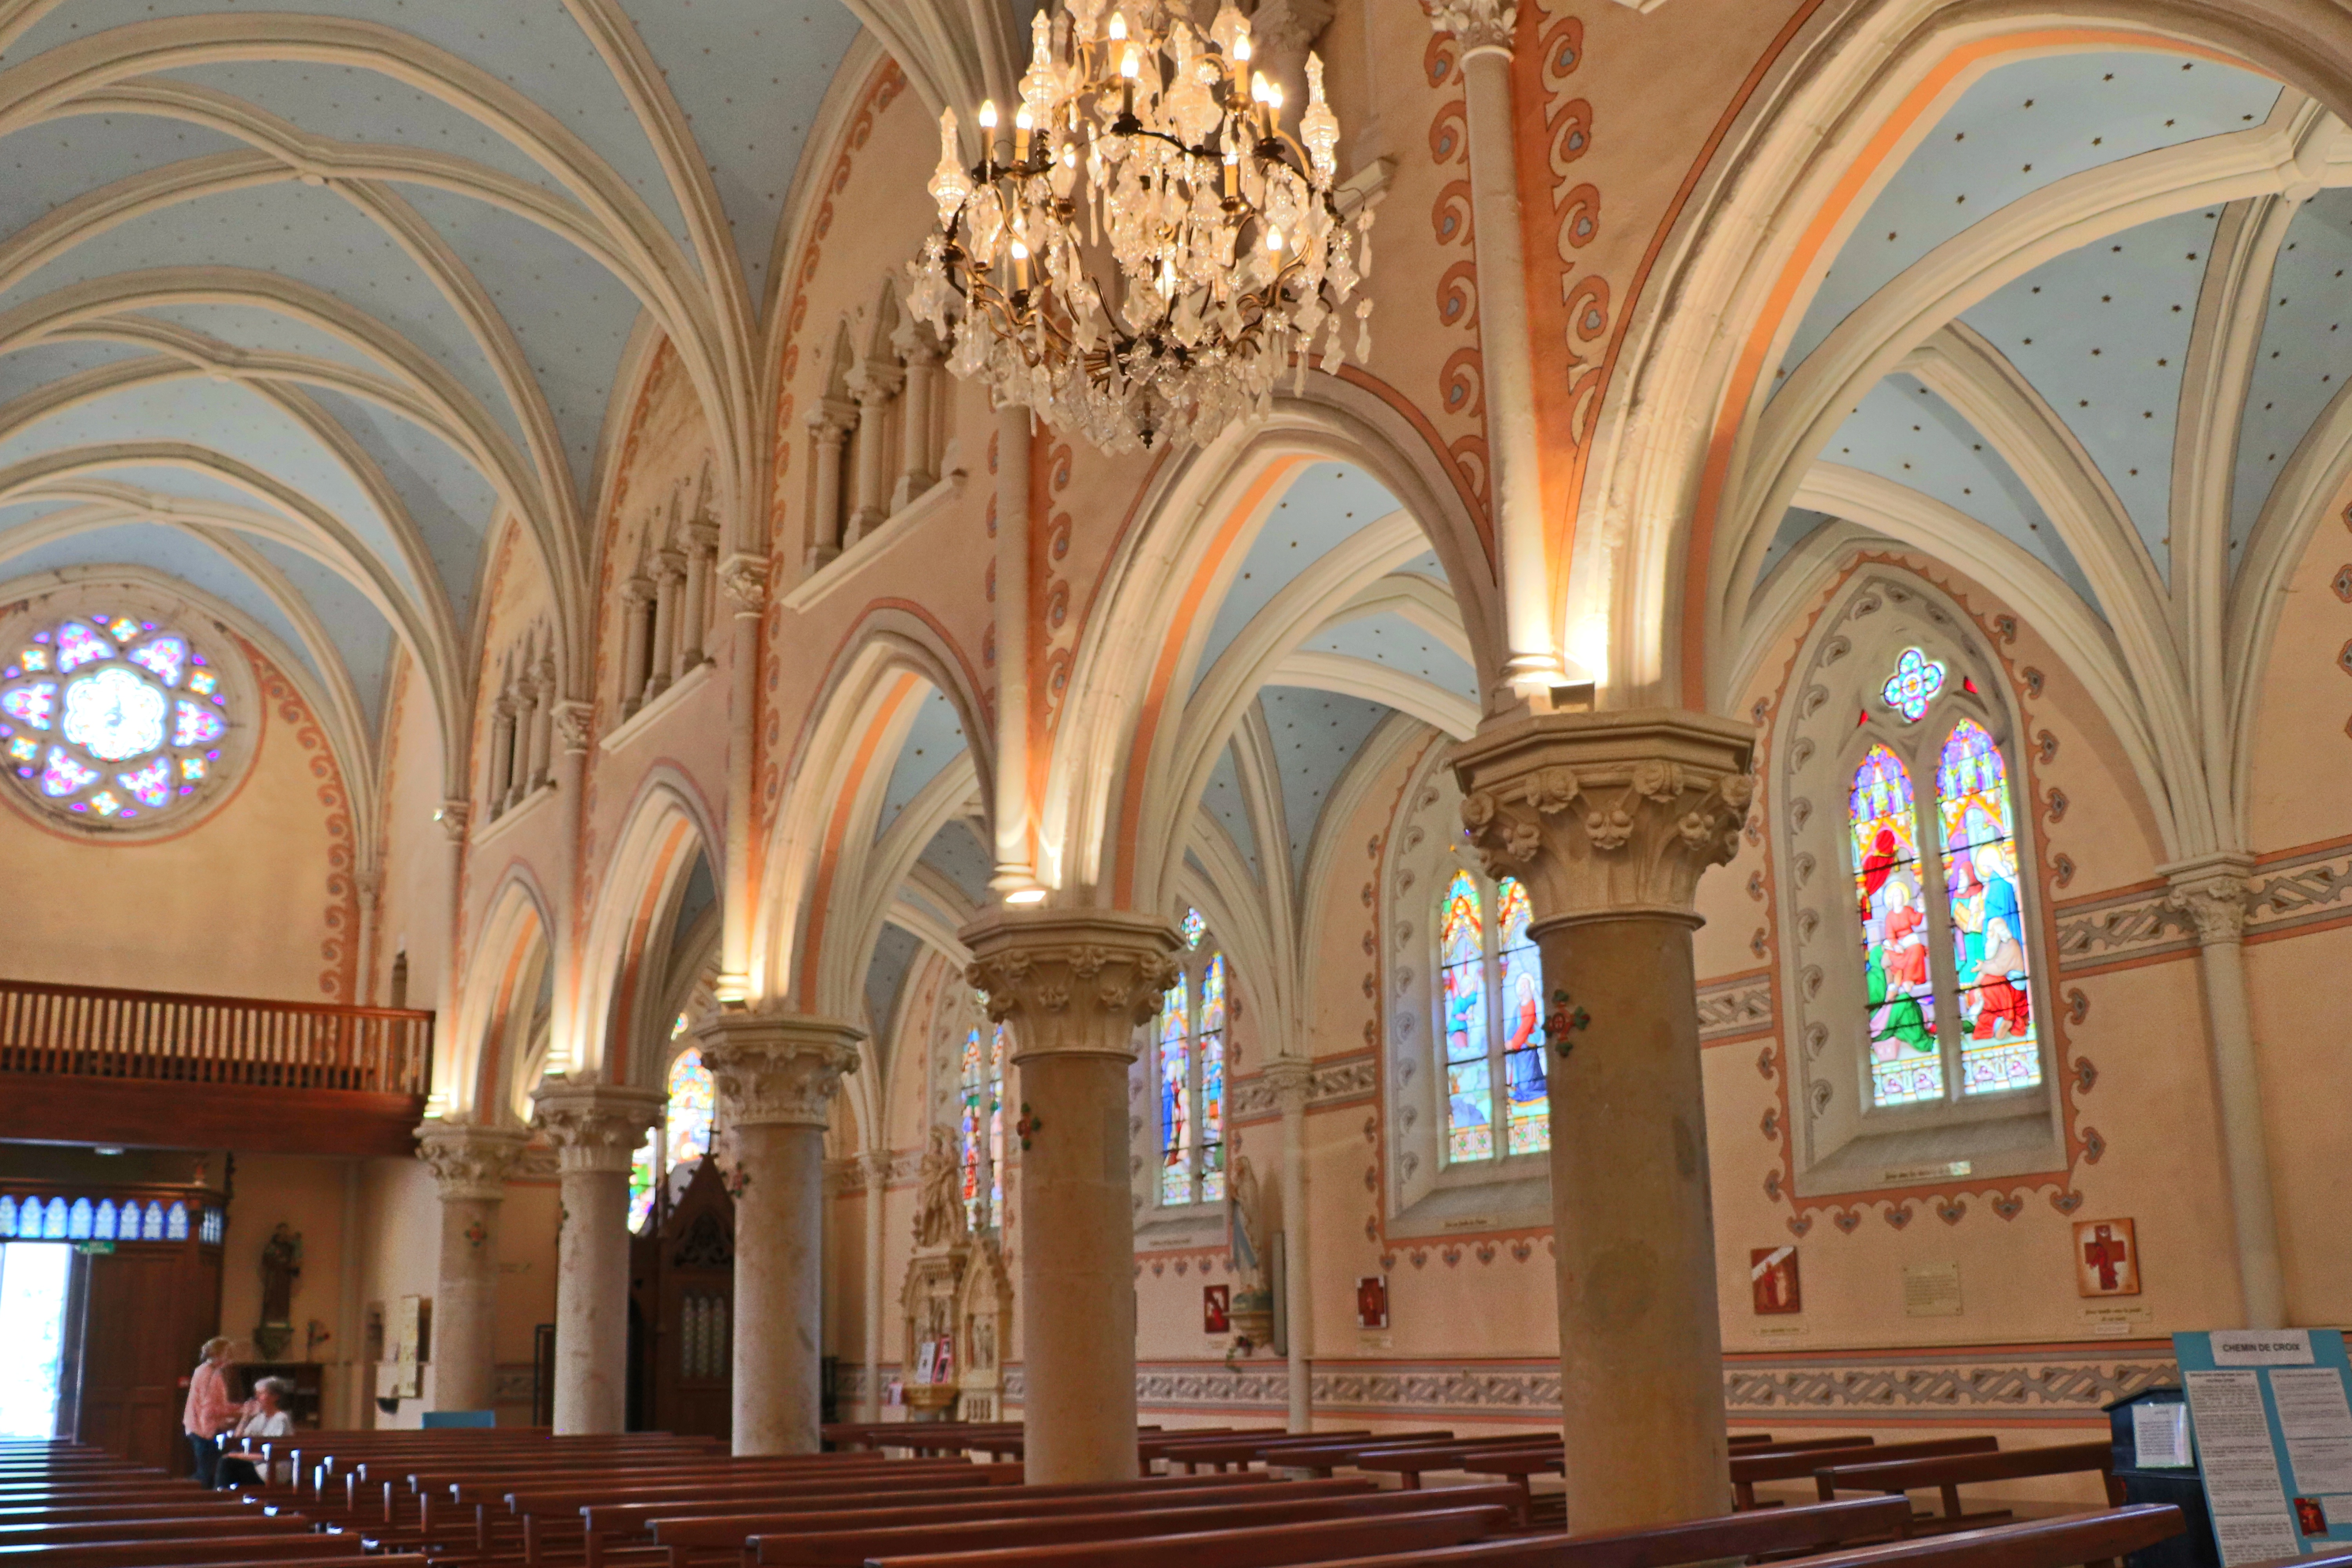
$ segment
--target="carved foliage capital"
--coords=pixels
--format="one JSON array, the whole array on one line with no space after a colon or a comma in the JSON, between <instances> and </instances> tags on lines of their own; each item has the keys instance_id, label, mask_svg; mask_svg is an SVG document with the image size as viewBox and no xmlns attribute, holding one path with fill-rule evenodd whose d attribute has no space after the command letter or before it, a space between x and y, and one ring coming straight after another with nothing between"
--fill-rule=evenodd
<instances>
[{"instance_id":1,"label":"carved foliage capital","mask_svg":"<svg viewBox=\"0 0 2352 1568\"><path fill-rule=\"evenodd\" d=\"M573 1082L562 1075L551 1074L533 1091L534 1125L556 1149L560 1172L625 1173L637 1148L659 1114L664 1097L656 1091L583 1081Z\"/></svg>"},{"instance_id":2,"label":"carved foliage capital","mask_svg":"<svg viewBox=\"0 0 2352 1568\"><path fill-rule=\"evenodd\" d=\"M521 1156L530 1133L519 1129L428 1121L418 1131L418 1158L432 1172L443 1201L499 1201L503 1196L503 1183Z\"/></svg>"},{"instance_id":3,"label":"carved foliage capital","mask_svg":"<svg viewBox=\"0 0 2352 1568\"><path fill-rule=\"evenodd\" d=\"M1015 1060L1034 1054L1130 1056L1131 1030L1153 1017L1161 995L1181 973L1173 957L1181 941L1166 921L1123 911L1002 909L983 917L960 933L976 956L967 970L968 982L984 994L990 1018L1014 1024Z\"/></svg>"},{"instance_id":4,"label":"carved foliage capital","mask_svg":"<svg viewBox=\"0 0 2352 1568\"><path fill-rule=\"evenodd\" d=\"M1262 1069L1262 1075L1278 1107L1286 1112L1295 1109L1303 1111L1311 1098L1314 1075L1313 1062L1300 1058L1284 1057L1268 1061Z\"/></svg>"},{"instance_id":5,"label":"carved foliage capital","mask_svg":"<svg viewBox=\"0 0 2352 1568\"><path fill-rule=\"evenodd\" d=\"M1430 0L1429 10L1433 29L1453 34L1465 49L1496 49L1507 53L1511 48L1517 11L1517 0Z\"/></svg>"},{"instance_id":6,"label":"carved foliage capital","mask_svg":"<svg viewBox=\"0 0 2352 1568\"><path fill-rule=\"evenodd\" d=\"M436 819L440 825L448 841L453 844L461 844L466 837L472 810L471 801L459 798L443 801L436 815Z\"/></svg>"},{"instance_id":7,"label":"carved foliage capital","mask_svg":"<svg viewBox=\"0 0 2352 1568\"><path fill-rule=\"evenodd\" d=\"M2252 893L2251 879L2233 868L2216 866L2201 868L2190 874L2178 875L2165 899L2166 908L2185 917L2194 929L2200 945L2242 942Z\"/></svg>"},{"instance_id":8,"label":"carved foliage capital","mask_svg":"<svg viewBox=\"0 0 2352 1568\"><path fill-rule=\"evenodd\" d=\"M769 589L769 563L761 556L739 553L729 556L719 566L719 584L737 615L756 615L764 611Z\"/></svg>"},{"instance_id":9,"label":"carved foliage capital","mask_svg":"<svg viewBox=\"0 0 2352 1568\"><path fill-rule=\"evenodd\" d=\"M567 752L583 752L588 749L593 705L578 700L557 702L552 710L552 719L556 736L561 749Z\"/></svg>"},{"instance_id":10,"label":"carved foliage capital","mask_svg":"<svg viewBox=\"0 0 2352 1568\"><path fill-rule=\"evenodd\" d=\"M1540 715L1491 726L1457 748L1451 761L1465 795L1462 816L1468 841L1490 876L1524 881L1538 921L1654 912L1693 919L1697 881L1706 869L1734 858L1755 790L1748 773L1752 731L1733 721L1678 710L1660 710L1621 713Z\"/></svg>"},{"instance_id":11,"label":"carved foliage capital","mask_svg":"<svg viewBox=\"0 0 2352 1568\"><path fill-rule=\"evenodd\" d=\"M863 1030L832 1020L782 1014L720 1011L694 1029L704 1064L712 1074L719 1102L719 1120L727 1126L825 1126L841 1078L857 1068Z\"/></svg>"}]
</instances>

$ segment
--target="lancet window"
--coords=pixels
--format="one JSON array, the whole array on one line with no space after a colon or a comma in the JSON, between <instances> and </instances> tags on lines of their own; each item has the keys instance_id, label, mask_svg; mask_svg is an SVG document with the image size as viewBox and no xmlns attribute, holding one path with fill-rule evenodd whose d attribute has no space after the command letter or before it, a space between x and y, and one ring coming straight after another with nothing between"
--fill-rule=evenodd
<instances>
[{"instance_id":1,"label":"lancet window","mask_svg":"<svg viewBox=\"0 0 2352 1568\"><path fill-rule=\"evenodd\" d=\"M1154 1039L1153 1057L1160 1138L1159 1201L1163 1207L1223 1201L1226 1194L1225 1094L1229 1060L1229 966L1197 909L1187 910L1181 926L1186 942L1180 975L1164 994Z\"/></svg>"},{"instance_id":2,"label":"lancet window","mask_svg":"<svg viewBox=\"0 0 2352 1568\"><path fill-rule=\"evenodd\" d=\"M1549 1145L1549 1107L1543 1048L1540 961L1528 930L1529 909L1525 888L1513 878L1485 887L1466 870L1458 870L1443 891L1436 920L1439 1025L1446 1102L1444 1160L1452 1165L1544 1152Z\"/></svg>"},{"instance_id":3,"label":"lancet window","mask_svg":"<svg viewBox=\"0 0 2352 1568\"><path fill-rule=\"evenodd\" d=\"M629 1182L629 1225L632 1231L642 1233L654 1213L661 1183L677 1167L711 1153L716 1108L715 1082L698 1048L689 1046L673 1058L663 1081L667 1095L663 1113L633 1159ZM689 1020L681 1013L673 1026L672 1040L684 1034Z\"/></svg>"},{"instance_id":4,"label":"lancet window","mask_svg":"<svg viewBox=\"0 0 2352 1568\"><path fill-rule=\"evenodd\" d=\"M976 1234L1000 1225L1003 1197L1003 1088L1007 1045L1005 1026L983 1021L967 1030L958 1068L958 1134L962 1198L971 1229Z\"/></svg>"}]
</instances>

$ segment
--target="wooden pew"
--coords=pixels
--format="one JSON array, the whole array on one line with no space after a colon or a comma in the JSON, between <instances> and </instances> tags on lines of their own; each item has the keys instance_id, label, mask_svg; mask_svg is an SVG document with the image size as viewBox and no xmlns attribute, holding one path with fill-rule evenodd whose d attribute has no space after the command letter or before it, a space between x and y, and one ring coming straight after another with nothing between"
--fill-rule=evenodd
<instances>
[{"instance_id":1,"label":"wooden pew","mask_svg":"<svg viewBox=\"0 0 2352 1568\"><path fill-rule=\"evenodd\" d=\"M1759 1507L1754 1489L1758 1483L1806 1479L1825 1466L1845 1463L1863 1463L1998 1451L1998 1440L1988 1436L1874 1445L1869 1438L1853 1439L1851 1447L1837 1448L1793 1448L1752 1454L1734 1452L1729 1464L1737 1507L1744 1510Z\"/></svg>"},{"instance_id":2,"label":"wooden pew","mask_svg":"<svg viewBox=\"0 0 2352 1568\"><path fill-rule=\"evenodd\" d=\"M1353 1442L1377 1447L1405 1447L1453 1440L1451 1430L1437 1429L1377 1436L1367 1431L1339 1431L1323 1434L1288 1434L1272 1440L1251 1437L1235 1437L1208 1441L1168 1454L1171 1462L1181 1462L1188 1468L1208 1464L1220 1471L1229 1465L1245 1466L1261 1461L1276 1468L1289 1468L1278 1457L1296 1450L1328 1448L1335 1442Z\"/></svg>"},{"instance_id":3,"label":"wooden pew","mask_svg":"<svg viewBox=\"0 0 2352 1568\"><path fill-rule=\"evenodd\" d=\"M278 1563L290 1559L354 1558L363 1552L359 1538L290 1531L268 1534L205 1536L162 1542L145 1540L86 1542L52 1545L28 1545L0 1548L0 1563L37 1561L42 1568L149 1568L157 1564L202 1564Z\"/></svg>"},{"instance_id":4,"label":"wooden pew","mask_svg":"<svg viewBox=\"0 0 2352 1568\"><path fill-rule=\"evenodd\" d=\"M2011 1516L2007 1510L1970 1515L1963 1510L1958 1488L1969 1484L2028 1478L2098 1473L2110 1505L2119 1506L2125 1501L2120 1485L2114 1477L2113 1444L2101 1441L1884 1462L1862 1462L1821 1467L1815 1470L1818 1496L1826 1502L1841 1489L1904 1493L1916 1489L1936 1488L1941 1494L1943 1514L1924 1516L1920 1521L1944 1531Z\"/></svg>"},{"instance_id":5,"label":"wooden pew","mask_svg":"<svg viewBox=\"0 0 2352 1568\"><path fill-rule=\"evenodd\" d=\"M1280 1458L1271 1467L1287 1470L1302 1470L1317 1478L1327 1477L1341 1467L1363 1468L1357 1461L1364 1455L1424 1449L1433 1446L1426 1437L1401 1439L1391 1436L1328 1441L1318 1436L1315 1440L1280 1449ZM1467 1449L1477 1447L1524 1445L1528 1439L1516 1435L1459 1440L1447 1446Z\"/></svg>"},{"instance_id":6,"label":"wooden pew","mask_svg":"<svg viewBox=\"0 0 2352 1568\"><path fill-rule=\"evenodd\" d=\"M867 1568L1270 1568L1329 1561L1335 1553L1358 1554L1375 1550L1405 1551L1426 1550L1485 1539L1503 1525L1507 1510L1496 1506L1433 1507L1433 1499L1419 1499L1424 1511L1272 1525L1239 1525L1174 1534L1034 1545L1021 1548L887 1553L867 1559Z\"/></svg>"},{"instance_id":7,"label":"wooden pew","mask_svg":"<svg viewBox=\"0 0 2352 1568\"><path fill-rule=\"evenodd\" d=\"M459 1527L470 1510L478 1551L490 1551L493 1512L507 1513L506 1498L518 1486L545 1481L578 1489L614 1489L667 1479L688 1482L704 1482L728 1477L785 1482L795 1478L822 1481L838 1489L860 1486L865 1479L899 1471L913 1461L895 1461L870 1454L814 1455L707 1458L674 1463L666 1460L634 1466L614 1466L601 1458L576 1468L533 1468L520 1484L513 1473L496 1470L431 1484L419 1478L420 1528L432 1529L436 1514L447 1526Z\"/></svg>"},{"instance_id":8,"label":"wooden pew","mask_svg":"<svg viewBox=\"0 0 2352 1568\"><path fill-rule=\"evenodd\" d=\"M1663 1568L1686 1563L1809 1554L1836 1546L1904 1536L1911 1514L1906 1501L1895 1498L1872 1498L1712 1518L1679 1524L1562 1536L1524 1537L1423 1551L1321 1560L1318 1568L1447 1568L1454 1563L1484 1568Z\"/></svg>"},{"instance_id":9,"label":"wooden pew","mask_svg":"<svg viewBox=\"0 0 2352 1568\"><path fill-rule=\"evenodd\" d=\"M2138 1506L1946 1533L1891 1544L1829 1553L1807 1559L1803 1568L2120 1568L2122 1558L2182 1533L2184 1526L2179 1509L2167 1505ZM2308 1556L2296 1561L2309 1568L2324 1559ZM2352 1561L2352 1552L2335 1554L2337 1562Z\"/></svg>"}]
</instances>

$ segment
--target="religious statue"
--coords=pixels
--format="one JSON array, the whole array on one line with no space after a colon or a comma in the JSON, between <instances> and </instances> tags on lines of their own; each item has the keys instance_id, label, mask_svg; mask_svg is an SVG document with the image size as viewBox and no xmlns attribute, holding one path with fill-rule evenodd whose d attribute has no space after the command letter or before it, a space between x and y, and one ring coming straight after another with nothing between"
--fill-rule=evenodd
<instances>
[{"instance_id":1,"label":"religious statue","mask_svg":"<svg viewBox=\"0 0 2352 1568\"><path fill-rule=\"evenodd\" d=\"M1267 1237L1262 1194L1249 1159L1245 1155L1236 1160L1232 1179L1231 1233L1232 1267L1237 1281L1236 1297L1267 1290L1265 1269Z\"/></svg>"},{"instance_id":2,"label":"religious statue","mask_svg":"<svg viewBox=\"0 0 2352 1568\"><path fill-rule=\"evenodd\" d=\"M915 1222L917 1246L925 1247L951 1245L966 1238L970 1221L961 1193L961 1173L949 1129L934 1125L920 1166L918 1206Z\"/></svg>"},{"instance_id":3,"label":"religious statue","mask_svg":"<svg viewBox=\"0 0 2352 1568\"><path fill-rule=\"evenodd\" d=\"M282 1220L276 1226L261 1251L259 1260L262 1282L260 1320L254 1331L256 1345L266 1361L276 1361L283 1357L292 1337L291 1300L295 1280L300 1277L303 1252L301 1236Z\"/></svg>"}]
</instances>

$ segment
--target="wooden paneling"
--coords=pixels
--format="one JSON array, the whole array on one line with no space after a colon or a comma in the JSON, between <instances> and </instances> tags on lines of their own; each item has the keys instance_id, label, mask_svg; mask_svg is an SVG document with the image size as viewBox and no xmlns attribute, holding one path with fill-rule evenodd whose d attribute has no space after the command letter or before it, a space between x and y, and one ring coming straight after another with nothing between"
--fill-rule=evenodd
<instances>
[{"instance_id":1,"label":"wooden paneling","mask_svg":"<svg viewBox=\"0 0 2352 1568\"><path fill-rule=\"evenodd\" d=\"M79 1394L73 1423L74 1436L131 1459L183 1473L190 1462L180 1422L187 1393L182 1382L196 1366L204 1341L218 1331L221 1278L220 1249L191 1240L178 1243L121 1243L112 1253L77 1256L80 1301Z\"/></svg>"},{"instance_id":2,"label":"wooden paneling","mask_svg":"<svg viewBox=\"0 0 2352 1568\"><path fill-rule=\"evenodd\" d=\"M72 1076L10 1075L14 1093L0 1097L0 1141L181 1149L232 1149L260 1153L408 1157L415 1152L414 1131L424 1115L424 1097L326 1089L259 1088L212 1083L165 1083Z\"/></svg>"}]
</instances>

